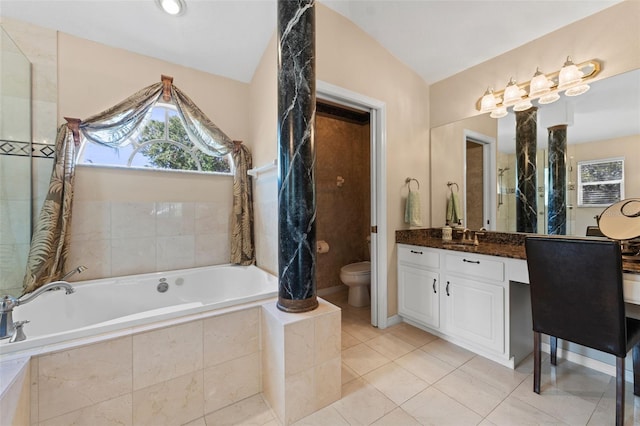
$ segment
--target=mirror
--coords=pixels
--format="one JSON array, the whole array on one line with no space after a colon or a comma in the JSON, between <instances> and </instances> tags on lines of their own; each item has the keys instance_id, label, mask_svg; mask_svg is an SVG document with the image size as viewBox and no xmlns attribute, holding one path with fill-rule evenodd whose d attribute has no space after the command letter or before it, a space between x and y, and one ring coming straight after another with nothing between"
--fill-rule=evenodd
<instances>
[{"instance_id":1,"label":"mirror","mask_svg":"<svg viewBox=\"0 0 640 426\"><path fill-rule=\"evenodd\" d=\"M624 198L640 197L640 69L629 72L591 83L591 90L577 97L562 96L556 103L540 106L537 113L537 205L538 211L537 232L543 234L547 232L547 174L548 153L547 146L548 128L563 121L569 124L567 128L567 235L585 236L587 227L597 225L595 216L601 214L606 206L594 207L578 207L577 198L578 189L577 174L579 162L593 160L624 158ZM489 201L489 205L494 206L487 229L504 232L516 232L516 190L517 170L515 156L515 115L510 111L506 117L494 121L488 114L479 115L431 129L431 159L439 159L431 163L431 227L444 227L448 192L447 181L464 183L466 161L463 149L465 131L497 139L496 167L488 175L489 182L493 186L495 199ZM466 217L468 199L462 203ZM461 184L459 193L464 193L467 189Z\"/></svg>"},{"instance_id":2,"label":"mirror","mask_svg":"<svg viewBox=\"0 0 640 426\"><path fill-rule=\"evenodd\" d=\"M22 284L31 236L31 64L1 26L0 28L0 112L0 295L9 294L19 296L22 291Z\"/></svg>"},{"instance_id":3,"label":"mirror","mask_svg":"<svg viewBox=\"0 0 640 426\"><path fill-rule=\"evenodd\" d=\"M606 206L586 207L578 206L578 166L580 162L618 158L624 158L624 187L623 198L640 197L640 69L625 73L592 83L589 91L577 97L563 97L554 104L540 106L537 113L537 182L538 233L547 233L548 171L548 152L547 148L548 128L560 124L567 124L566 187L567 221L566 231L568 235L585 236L587 226L597 225L595 216L601 214ZM498 181L496 186L498 194L496 230L510 232L516 231L515 192L516 184L515 143L515 115L511 110L506 117L498 120Z\"/></svg>"}]
</instances>

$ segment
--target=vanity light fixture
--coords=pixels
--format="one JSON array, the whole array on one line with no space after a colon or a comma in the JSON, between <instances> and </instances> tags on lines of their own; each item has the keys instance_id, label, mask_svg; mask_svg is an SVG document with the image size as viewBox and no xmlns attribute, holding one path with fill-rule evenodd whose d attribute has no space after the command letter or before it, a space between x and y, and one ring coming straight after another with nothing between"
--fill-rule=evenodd
<instances>
[{"instance_id":1,"label":"vanity light fixture","mask_svg":"<svg viewBox=\"0 0 640 426\"><path fill-rule=\"evenodd\" d=\"M494 92L492 88L488 89L476 105L477 109L484 113L489 111L492 118L500 118L506 116L508 107L513 107L513 111L525 111L533 106L531 101L536 99L539 104L549 104L556 101L560 98L559 92L564 92L566 96L577 96L589 90L589 85L585 82L600 72L601 66L599 61L591 60L575 65L569 56L561 70L550 74L544 74L538 68L530 81L519 84L511 77L504 91Z\"/></svg>"},{"instance_id":2,"label":"vanity light fixture","mask_svg":"<svg viewBox=\"0 0 640 426\"><path fill-rule=\"evenodd\" d=\"M186 4L184 0L156 0L156 2L161 9L168 14L174 16L179 16L185 13L186 9Z\"/></svg>"}]
</instances>

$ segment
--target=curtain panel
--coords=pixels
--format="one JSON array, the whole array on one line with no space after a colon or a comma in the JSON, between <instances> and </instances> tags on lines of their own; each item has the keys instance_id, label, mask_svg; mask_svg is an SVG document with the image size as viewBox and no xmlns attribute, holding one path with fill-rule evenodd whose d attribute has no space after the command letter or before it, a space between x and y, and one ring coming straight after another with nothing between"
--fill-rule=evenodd
<instances>
[{"instance_id":1,"label":"curtain panel","mask_svg":"<svg viewBox=\"0 0 640 426\"><path fill-rule=\"evenodd\" d=\"M61 278L69 246L72 196L76 154L74 140L78 141L80 135L95 143L114 148L122 146L138 134L150 118L153 107L166 92L165 82L163 81L146 87L114 106L79 123L76 135L66 124L60 127L56 144L56 161L47 198L40 214L32 242L24 283L25 293L30 292L47 283ZM203 152L212 156L221 157L231 153L234 163L233 203L231 247L231 263L243 265L253 264L255 260L253 234L252 185L246 170L251 169L251 155L247 147L235 143L204 114L186 94L171 84L170 92L180 120L192 142Z\"/></svg>"},{"instance_id":2,"label":"curtain panel","mask_svg":"<svg viewBox=\"0 0 640 426\"><path fill-rule=\"evenodd\" d=\"M74 141L73 132L66 123L59 127L56 140L54 162L49 188L34 229L27 261L27 267L23 283L24 293L28 293L49 282L57 280L62 277L68 253L70 237L71 216L77 147Z\"/></svg>"}]
</instances>

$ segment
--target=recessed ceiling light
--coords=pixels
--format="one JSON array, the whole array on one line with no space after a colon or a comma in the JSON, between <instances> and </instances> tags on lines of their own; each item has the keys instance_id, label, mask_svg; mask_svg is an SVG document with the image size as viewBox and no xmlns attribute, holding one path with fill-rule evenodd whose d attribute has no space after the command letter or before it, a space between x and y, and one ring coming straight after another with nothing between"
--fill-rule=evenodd
<instances>
[{"instance_id":1,"label":"recessed ceiling light","mask_svg":"<svg viewBox=\"0 0 640 426\"><path fill-rule=\"evenodd\" d=\"M186 10L186 4L184 0L156 0L156 2L161 9L168 14L174 16L178 16L184 14Z\"/></svg>"}]
</instances>

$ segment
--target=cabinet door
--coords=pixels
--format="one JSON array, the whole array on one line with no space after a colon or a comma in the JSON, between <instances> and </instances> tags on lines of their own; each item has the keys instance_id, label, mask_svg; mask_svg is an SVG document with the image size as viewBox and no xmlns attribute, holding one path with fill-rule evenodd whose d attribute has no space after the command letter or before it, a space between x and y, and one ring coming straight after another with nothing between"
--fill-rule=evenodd
<instances>
[{"instance_id":1,"label":"cabinet door","mask_svg":"<svg viewBox=\"0 0 640 426\"><path fill-rule=\"evenodd\" d=\"M457 336L475 344L500 353L504 353L504 291L503 286L484 283L448 275L443 283L442 298L446 317L444 327L449 334Z\"/></svg>"},{"instance_id":2,"label":"cabinet door","mask_svg":"<svg viewBox=\"0 0 640 426\"><path fill-rule=\"evenodd\" d=\"M399 314L433 328L439 328L439 274L430 270L422 269L400 264L398 268Z\"/></svg>"}]
</instances>

